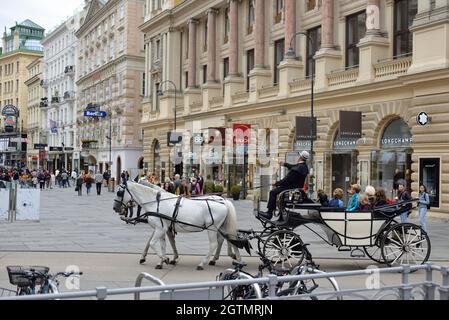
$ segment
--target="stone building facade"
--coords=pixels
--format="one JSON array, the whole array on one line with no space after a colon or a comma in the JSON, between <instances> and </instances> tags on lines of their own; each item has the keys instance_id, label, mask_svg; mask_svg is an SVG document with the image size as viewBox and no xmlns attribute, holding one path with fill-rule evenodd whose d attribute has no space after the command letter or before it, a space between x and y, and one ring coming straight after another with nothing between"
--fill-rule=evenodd
<instances>
[{"instance_id":1,"label":"stone building facade","mask_svg":"<svg viewBox=\"0 0 449 320\"><path fill-rule=\"evenodd\" d=\"M78 49L77 74L76 83L78 87L77 103L78 107L77 120L78 127L77 142L82 147L81 154L80 169L99 171L111 170L112 176L118 180L122 171L126 170L133 174L141 167L142 145L142 139L141 130L138 124L141 117L141 102L143 94L144 70L144 52L143 35L138 31L138 26L143 23L144 1L140 0L111 0L107 2L96 0L86 1L87 14L84 22L76 33L79 42ZM106 112L106 118L85 117L83 112L87 109Z\"/></svg>"},{"instance_id":2,"label":"stone building facade","mask_svg":"<svg viewBox=\"0 0 449 320\"><path fill-rule=\"evenodd\" d=\"M165 7L153 8L153 1L148 1L145 22L140 28L145 35L146 55L146 95L143 102L144 160L147 169L161 176L170 175L175 171L189 175L193 167L225 185L240 184L250 191L253 186L270 184L284 174L277 164L269 174L256 162L249 159L242 164L224 165L208 165L202 162L192 165L192 159L183 160L182 169L172 167L173 147L167 147L167 132L174 129L175 91L163 81L170 80L176 85L176 129L196 131L207 128L221 128L233 132L233 128L243 125L257 129L278 130L277 161L290 160L300 150L310 148L310 143L297 138L297 128L306 124L300 117L311 117L311 79L314 74L314 114L317 119L317 138L314 142L314 164L315 188L325 190L328 194L338 187L346 189L352 182L386 188L389 197L395 197L397 181L404 178L415 197L420 183L426 184L431 196L433 213L449 213L449 130L447 124L449 117L449 1L363 0L349 1L241 0L186 0L164 2ZM350 139L340 136L340 111L356 111L361 113L362 138ZM163 95L156 94L161 83Z\"/></svg>"}]
</instances>

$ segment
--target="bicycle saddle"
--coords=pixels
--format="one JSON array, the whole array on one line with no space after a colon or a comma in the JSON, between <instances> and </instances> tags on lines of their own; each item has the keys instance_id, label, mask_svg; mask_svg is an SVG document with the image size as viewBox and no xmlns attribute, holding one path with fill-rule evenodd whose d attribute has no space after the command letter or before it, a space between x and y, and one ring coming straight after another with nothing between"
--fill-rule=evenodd
<instances>
[{"instance_id":1,"label":"bicycle saddle","mask_svg":"<svg viewBox=\"0 0 449 320\"><path fill-rule=\"evenodd\" d=\"M243 262L235 261L233 261L232 264L233 266L238 268L241 269L246 266L247 266L247 264Z\"/></svg>"}]
</instances>

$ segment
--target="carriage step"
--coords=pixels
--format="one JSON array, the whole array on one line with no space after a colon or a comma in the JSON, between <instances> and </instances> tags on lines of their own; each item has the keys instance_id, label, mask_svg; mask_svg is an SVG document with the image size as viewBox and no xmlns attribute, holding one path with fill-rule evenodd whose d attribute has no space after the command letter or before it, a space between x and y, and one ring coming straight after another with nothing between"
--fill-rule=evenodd
<instances>
[{"instance_id":1,"label":"carriage step","mask_svg":"<svg viewBox=\"0 0 449 320\"><path fill-rule=\"evenodd\" d=\"M343 246L342 246L338 248L338 251L344 252L348 252L353 250L352 248L348 246L349 247Z\"/></svg>"},{"instance_id":2,"label":"carriage step","mask_svg":"<svg viewBox=\"0 0 449 320\"><path fill-rule=\"evenodd\" d=\"M357 248L351 251L351 255L349 255L353 258L363 258L365 257L365 253L361 249Z\"/></svg>"}]
</instances>

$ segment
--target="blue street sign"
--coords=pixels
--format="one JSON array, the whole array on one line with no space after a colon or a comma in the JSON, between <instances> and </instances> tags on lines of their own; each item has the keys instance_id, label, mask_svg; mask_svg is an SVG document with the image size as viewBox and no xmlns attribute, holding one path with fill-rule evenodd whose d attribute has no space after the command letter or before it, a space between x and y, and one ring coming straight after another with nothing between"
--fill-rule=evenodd
<instances>
[{"instance_id":1,"label":"blue street sign","mask_svg":"<svg viewBox=\"0 0 449 320\"><path fill-rule=\"evenodd\" d=\"M103 111L87 110L85 110L84 113L84 117L102 118L106 118L107 116L107 112Z\"/></svg>"}]
</instances>

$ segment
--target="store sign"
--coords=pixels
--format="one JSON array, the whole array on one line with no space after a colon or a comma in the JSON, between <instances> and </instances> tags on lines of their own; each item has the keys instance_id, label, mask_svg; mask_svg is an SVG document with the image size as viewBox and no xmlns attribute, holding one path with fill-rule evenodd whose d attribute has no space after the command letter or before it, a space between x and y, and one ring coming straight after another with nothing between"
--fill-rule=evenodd
<instances>
[{"instance_id":1,"label":"store sign","mask_svg":"<svg viewBox=\"0 0 449 320\"><path fill-rule=\"evenodd\" d=\"M6 105L2 110L2 116L11 117L19 117L20 111L19 113L19 109L16 106L12 105Z\"/></svg>"},{"instance_id":2,"label":"store sign","mask_svg":"<svg viewBox=\"0 0 449 320\"><path fill-rule=\"evenodd\" d=\"M362 112L346 111L340 111L340 124L339 131L341 138L345 139L358 139L362 137Z\"/></svg>"},{"instance_id":3,"label":"store sign","mask_svg":"<svg viewBox=\"0 0 449 320\"><path fill-rule=\"evenodd\" d=\"M34 150L45 150L46 146L47 147L49 146L46 144L34 144Z\"/></svg>"},{"instance_id":4,"label":"store sign","mask_svg":"<svg viewBox=\"0 0 449 320\"><path fill-rule=\"evenodd\" d=\"M389 146L408 146L412 144L413 142L413 138L411 137L390 137L388 138L383 138L381 141L381 143L382 147Z\"/></svg>"},{"instance_id":5,"label":"store sign","mask_svg":"<svg viewBox=\"0 0 449 320\"><path fill-rule=\"evenodd\" d=\"M317 120L315 116L313 119L313 133L311 129L312 122L310 117L301 117L297 116L296 119L296 140L316 140L317 138L316 130Z\"/></svg>"},{"instance_id":6,"label":"store sign","mask_svg":"<svg viewBox=\"0 0 449 320\"><path fill-rule=\"evenodd\" d=\"M311 141L309 140L296 140L294 144L294 150L298 151L309 150L311 149Z\"/></svg>"},{"instance_id":7,"label":"store sign","mask_svg":"<svg viewBox=\"0 0 449 320\"><path fill-rule=\"evenodd\" d=\"M226 132L226 128L222 127L217 127L219 128L209 128L208 131L208 144L220 145L220 141L222 146L225 146L225 140Z\"/></svg>"},{"instance_id":8,"label":"store sign","mask_svg":"<svg viewBox=\"0 0 449 320\"><path fill-rule=\"evenodd\" d=\"M233 124L233 145L240 144L248 145L249 143L250 132L251 126L250 124Z\"/></svg>"},{"instance_id":9,"label":"store sign","mask_svg":"<svg viewBox=\"0 0 449 320\"><path fill-rule=\"evenodd\" d=\"M50 147L49 150L51 152L61 152L63 151L63 147Z\"/></svg>"},{"instance_id":10,"label":"store sign","mask_svg":"<svg viewBox=\"0 0 449 320\"><path fill-rule=\"evenodd\" d=\"M427 125L428 124L430 119L427 113L425 112L421 112L417 115L416 120L417 124L423 126Z\"/></svg>"},{"instance_id":11,"label":"store sign","mask_svg":"<svg viewBox=\"0 0 449 320\"><path fill-rule=\"evenodd\" d=\"M65 147L64 150L67 151L72 151L75 149L72 147Z\"/></svg>"}]
</instances>

